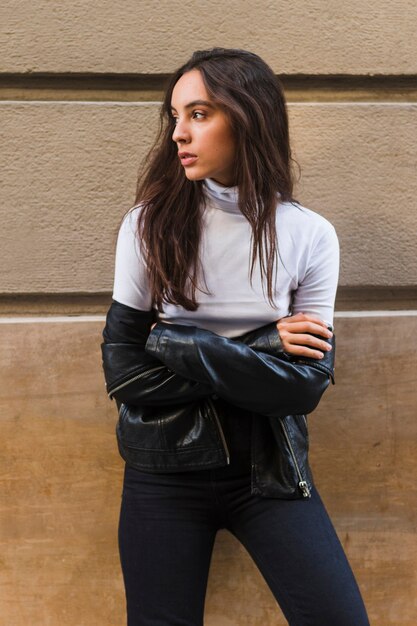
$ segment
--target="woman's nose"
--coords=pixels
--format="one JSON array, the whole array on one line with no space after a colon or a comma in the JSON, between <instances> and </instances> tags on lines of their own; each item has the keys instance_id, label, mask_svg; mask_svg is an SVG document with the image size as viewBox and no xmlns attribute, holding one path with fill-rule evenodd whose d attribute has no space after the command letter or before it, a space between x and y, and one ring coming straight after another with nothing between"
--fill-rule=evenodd
<instances>
[{"instance_id":1,"label":"woman's nose","mask_svg":"<svg viewBox=\"0 0 417 626\"><path fill-rule=\"evenodd\" d=\"M174 130L172 136L173 141L177 142L189 140L189 136L190 136L188 127L187 126L184 121L179 121L181 120L177 119Z\"/></svg>"}]
</instances>

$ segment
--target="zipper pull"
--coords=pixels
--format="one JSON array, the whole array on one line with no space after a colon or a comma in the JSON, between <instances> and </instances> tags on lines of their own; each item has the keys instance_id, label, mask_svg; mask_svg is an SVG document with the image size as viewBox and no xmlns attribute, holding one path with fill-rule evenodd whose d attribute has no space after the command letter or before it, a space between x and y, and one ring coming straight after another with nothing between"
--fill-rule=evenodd
<instances>
[{"instance_id":1,"label":"zipper pull","mask_svg":"<svg viewBox=\"0 0 417 626\"><path fill-rule=\"evenodd\" d=\"M298 484L302 492L304 498L311 497L311 493L307 483L306 481L300 481Z\"/></svg>"}]
</instances>

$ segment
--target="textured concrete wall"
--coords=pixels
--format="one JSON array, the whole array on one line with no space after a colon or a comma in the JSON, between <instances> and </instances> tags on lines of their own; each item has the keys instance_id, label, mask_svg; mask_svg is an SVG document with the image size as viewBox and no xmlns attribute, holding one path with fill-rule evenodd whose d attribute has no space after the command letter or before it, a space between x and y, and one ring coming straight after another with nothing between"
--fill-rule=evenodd
<instances>
[{"instance_id":1,"label":"textured concrete wall","mask_svg":"<svg viewBox=\"0 0 417 626\"><path fill-rule=\"evenodd\" d=\"M227 20L220 2L124 2L122 11L116 4L73 1L57 8L45 0L35 2L3 2L0 18L0 114L2 126L0 210L4 243L0 250L0 294L108 294L112 285L114 238L121 215L133 202L137 167L154 137L159 103L145 101L161 94L162 77L186 59L194 49L215 45L240 46L260 53L280 75L341 75L345 78L309 91L308 83L290 95L303 101L290 102L290 122L295 155L302 167L302 178L296 194L302 203L324 214L335 224L341 243L341 288L414 286L417 266L414 251L414 234L417 226L415 165L417 138L416 109L417 90L414 27L417 10L415 3L398 2L348 3L335 2L229 3ZM349 76L412 76L405 92L386 81L377 88L351 89ZM104 100L96 78L113 74L124 79L124 89L115 82ZM137 102L114 102L129 93L128 76L142 77L136 87ZM61 83L73 74L92 77L81 85ZM152 73L156 81L152 89L142 81ZM33 76L45 76L36 88ZM90 101L96 91L97 102Z\"/></svg>"},{"instance_id":2,"label":"textured concrete wall","mask_svg":"<svg viewBox=\"0 0 417 626\"><path fill-rule=\"evenodd\" d=\"M334 222L341 242L341 287L351 289L362 287L414 287L417 264L415 253L417 179L414 174L417 139L416 43L412 34L417 15L417 4L406 2L343 3L335 1L269 3L229 2L227 20L221 3L185 2L139 3L128 0L121 8L113 3L72 2L52 8L50 2L6 2L1 9L0 115L2 127L0 210L4 243L0 250L0 296L36 294L108 294L112 285L114 238L120 218L133 201L137 169L155 134L158 106L151 98L160 95L161 77L187 58L192 50L216 45L242 46L260 53L279 74L311 76L341 73L345 78L327 85L328 103L314 89L309 93L309 82L294 96L303 102L290 102L290 120L295 155L302 167L302 178L296 194L302 203L320 212ZM111 75L140 77L136 93L141 102L122 102L128 92L118 85L105 103L94 77ZM414 77L405 92L388 81L377 89L349 89L349 77L376 74ZM64 89L62 81L75 74L91 76L91 93L88 82ZM148 74L155 74L156 91L142 82ZM32 76L45 75L41 89L35 87ZM18 83L18 88L10 88L10 75Z\"/></svg>"},{"instance_id":3,"label":"textured concrete wall","mask_svg":"<svg viewBox=\"0 0 417 626\"><path fill-rule=\"evenodd\" d=\"M343 73L412 74L417 72L415 42L416 4L407 0L373 0L367 3L356 0L346 3L336 0L286 0L279 2L252 2L248 0L228 0L226 11L220 0L209 2L197 0L161 0L156 3L149 0L124 0L122 5L107 0L97 3L86 0L72 0L55 7L47 0L9 2L2 9L2 35L5 51L1 58L0 72L53 72L150 73L170 72L188 57L191 51L218 45L226 47L244 47L260 54L277 72L319 74Z\"/></svg>"},{"instance_id":4,"label":"textured concrete wall","mask_svg":"<svg viewBox=\"0 0 417 626\"><path fill-rule=\"evenodd\" d=\"M218 46L246 48L261 55L283 79L287 94L294 151L303 173L296 194L299 201L332 220L341 242L341 276L336 308L388 308L417 309L415 237L416 228L417 62L415 31L417 4L405 0L260 2L232 0L225 6L223 2L127 0L121 3L78 0L57 4L42 0L7 0L0 6L0 221L0 420L3 436L0 458L3 494L0 512L0 613L7 626L107 626L124 623L124 602L116 535L123 466L114 442L115 409L105 396L99 353L101 321L45 323L23 317L29 313L48 317L54 313L104 313L111 295L115 236L120 218L133 202L137 169L154 135L165 76L198 49ZM417 543L415 537L416 488L413 479L415 471L416 355L411 337L416 337L416 315L341 317L338 321L337 380L311 419L312 461L317 481L362 588L373 624L380 626L414 626ZM207 626L262 626L284 624L267 587L243 549L227 533L220 533L214 555L207 600ZM4 314L19 316L23 324L11 323Z\"/></svg>"},{"instance_id":5,"label":"textured concrete wall","mask_svg":"<svg viewBox=\"0 0 417 626\"><path fill-rule=\"evenodd\" d=\"M24 103L0 103L4 139L0 162L5 182L0 193L0 215L5 243L0 252L4 275L1 281L1 292L6 293L108 292L112 284L115 233L121 216L133 202L137 167L156 130L158 105L149 103ZM303 170L296 196L303 204L322 213L335 225L341 244L341 286L409 286L414 284L417 273L417 259L415 252L417 178L414 171L417 160L417 105L383 104L298 103L290 105L290 119L295 155Z\"/></svg>"},{"instance_id":6,"label":"textured concrete wall","mask_svg":"<svg viewBox=\"0 0 417 626\"><path fill-rule=\"evenodd\" d=\"M120 501L123 462L118 455L114 432L117 408L105 396L99 347L102 322L35 323L29 320L25 323L0 323L0 405L2 444L0 457L2 481L1 518L0 613L6 626L111 626L124 623L124 594L117 550L117 525ZM413 477L415 470L417 355L408 337L417 335L417 316L384 318L340 318L336 320L337 344L336 386L329 386L318 410L308 418L311 431L311 459L316 482L353 567L369 609L372 624L380 626L415 626L416 605L417 489ZM285 623L266 584L243 548L225 531L218 535L214 554L207 599L207 626L277 626Z\"/></svg>"}]
</instances>

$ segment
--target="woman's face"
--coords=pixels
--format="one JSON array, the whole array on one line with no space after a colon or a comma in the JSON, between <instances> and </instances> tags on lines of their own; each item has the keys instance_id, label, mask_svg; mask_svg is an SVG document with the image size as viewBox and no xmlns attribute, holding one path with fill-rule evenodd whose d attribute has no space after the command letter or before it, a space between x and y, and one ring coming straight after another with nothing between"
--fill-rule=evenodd
<instances>
[{"instance_id":1,"label":"woman's face","mask_svg":"<svg viewBox=\"0 0 417 626\"><path fill-rule=\"evenodd\" d=\"M176 125L172 137L177 146L179 155L183 153L193 155L187 159L185 155L180 159L185 171L186 177L190 180L200 180L206 178L211 178L225 186L232 186L236 184L233 178L233 167L235 156L235 142L227 115L208 95L199 69L194 69L182 75L175 85L172 93L171 108Z\"/></svg>"}]
</instances>

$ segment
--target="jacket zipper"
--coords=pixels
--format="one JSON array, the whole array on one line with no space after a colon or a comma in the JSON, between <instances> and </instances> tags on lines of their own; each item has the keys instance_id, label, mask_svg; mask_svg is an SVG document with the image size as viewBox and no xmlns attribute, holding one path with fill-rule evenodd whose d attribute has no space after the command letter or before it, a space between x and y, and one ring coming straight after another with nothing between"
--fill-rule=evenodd
<instances>
[{"instance_id":1,"label":"jacket zipper","mask_svg":"<svg viewBox=\"0 0 417 626\"><path fill-rule=\"evenodd\" d=\"M108 396L111 400L113 394L131 383L154 372L164 369L164 366L158 366L141 373L128 380L114 388L110 391L108 392Z\"/></svg>"},{"instance_id":2,"label":"jacket zipper","mask_svg":"<svg viewBox=\"0 0 417 626\"><path fill-rule=\"evenodd\" d=\"M282 428L291 453L298 476L299 480L298 485L301 490L304 497L311 497L311 493L307 483L303 478L295 455L294 450L292 445L284 422L281 419L280 422Z\"/></svg>"},{"instance_id":3,"label":"jacket zipper","mask_svg":"<svg viewBox=\"0 0 417 626\"><path fill-rule=\"evenodd\" d=\"M206 398L209 404L215 419L223 446L225 454L226 454L226 460L228 466L230 463L230 454L224 434L222 427L215 408L210 398Z\"/></svg>"},{"instance_id":4,"label":"jacket zipper","mask_svg":"<svg viewBox=\"0 0 417 626\"><path fill-rule=\"evenodd\" d=\"M211 400L207 398L209 404L216 422L218 430L224 450L226 456L226 460L227 464L230 464L230 454L221 424L219 419L215 408ZM126 386L139 379L156 371L164 369L164 366L159 366L141 373L135 376L114 388L108 394L108 396L111 400L113 394Z\"/></svg>"}]
</instances>

